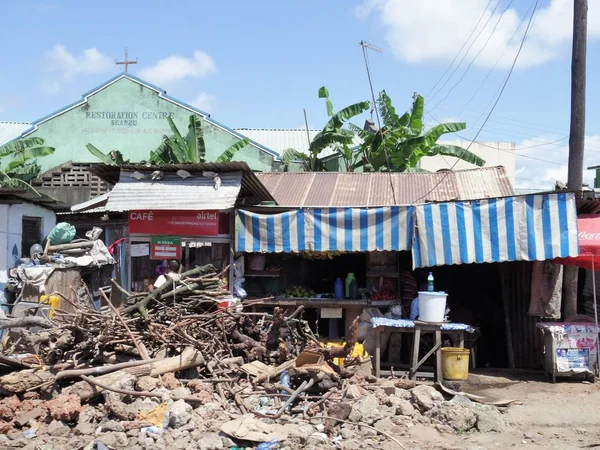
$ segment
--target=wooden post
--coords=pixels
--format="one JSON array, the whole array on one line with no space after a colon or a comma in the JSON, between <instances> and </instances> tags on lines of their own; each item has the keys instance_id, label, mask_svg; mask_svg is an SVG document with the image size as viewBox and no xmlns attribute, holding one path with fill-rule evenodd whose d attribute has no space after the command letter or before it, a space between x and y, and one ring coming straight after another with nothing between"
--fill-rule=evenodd
<instances>
[{"instance_id":1,"label":"wooden post","mask_svg":"<svg viewBox=\"0 0 600 450\"><path fill-rule=\"evenodd\" d=\"M508 290L508 270L507 263L505 262L499 264L499 270L501 285L501 291L505 329L507 350L508 366L511 370L515 369L515 363L514 350L512 340L512 331L509 311Z\"/></svg>"},{"instance_id":2,"label":"wooden post","mask_svg":"<svg viewBox=\"0 0 600 450\"><path fill-rule=\"evenodd\" d=\"M419 325L415 324L414 338L412 355L411 356L410 379L415 380L416 378L417 366L419 359L418 360L420 344L421 329Z\"/></svg>"},{"instance_id":3,"label":"wooden post","mask_svg":"<svg viewBox=\"0 0 600 450\"><path fill-rule=\"evenodd\" d=\"M381 354L380 343L381 345L381 335L380 330L381 332L381 327L376 327L374 331L375 331L375 342L376 346L375 353L375 374L378 379L380 376Z\"/></svg>"},{"instance_id":4,"label":"wooden post","mask_svg":"<svg viewBox=\"0 0 600 450\"><path fill-rule=\"evenodd\" d=\"M573 37L571 73L571 110L568 167L568 188L572 190L581 191L582 187L585 132L586 82L587 17L588 0L574 0ZM563 318L577 314L578 268L565 265L563 279Z\"/></svg>"}]
</instances>

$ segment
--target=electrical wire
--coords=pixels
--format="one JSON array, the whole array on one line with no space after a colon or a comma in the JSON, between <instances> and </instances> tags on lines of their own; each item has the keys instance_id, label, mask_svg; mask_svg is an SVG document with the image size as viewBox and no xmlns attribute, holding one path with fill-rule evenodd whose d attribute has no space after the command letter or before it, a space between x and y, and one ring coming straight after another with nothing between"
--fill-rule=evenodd
<instances>
[{"instance_id":1,"label":"electrical wire","mask_svg":"<svg viewBox=\"0 0 600 450\"><path fill-rule=\"evenodd\" d=\"M485 49L490 41L496 30L505 13L509 9L513 2L513 0L510 0L506 7L502 12L494 25L492 30L490 34L482 47L478 52L471 60L467 67L460 78L449 90L444 98L437 103L433 110L438 106L450 96L453 91L463 80L476 60Z\"/></svg>"},{"instance_id":2,"label":"electrical wire","mask_svg":"<svg viewBox=\"0 0 600 450\"><path fill-rule=\"evenodd\" d=\"M539 0L536 0L533 10L519 47L512 64L503 86L494 104L488 114L485 121L481 126L473 139L470 143L466 150L467 152L482 131L498 103L507 85L523 47L539 2ZM425 194L414 201L413 204L426 197L438 187L446 178L458 163L461 159L457 159L448 172L445 172L443 177Z\"/></svg>"},{"instance_id":3,"label":"electrical wire","mask_svg":"<svg viewBox=\"0 0 600 450\"><path fill-rule=\"evenodd\" d=\"M489 7L493 0L489 0L478 20L477 23L459 50L454 57L452 61L443 74L439 78L434 85L424 97L428 97L431 92L435 90L435 89L439 83L445 76L452 67L458 57L462 52L462 51L470 40L473 35L477 29Z\"/></svg>"},{"instance_id":4,"label":"electrical wire","mask_svg":"<svg viewBox=\"0 0 600 450\"><path fill-rule=\"evenodd\" d=\"M458 64L446 80L442 85L431 97L426 99L429 101L433 100L438 93L441 92L456 72L460 67L464 61L464 60L469 53L474 44L477 40L483 31L487 26L489 22L493 16L496 10L500 4L501 0L498 0L490 15L481 29L477 34L477 35L471 43L465 53L462 57Z\"/></svg>"},{"instance_id":5,"label":"electrical wire","mask_svg":"<svg viewBox=\"0 0 600 450\"><path fill-rule=\"evenodd\" d=\"M497 59L486 75L482 82L467 102L463 107L460 114L461 116L467 107L471 102L477 95L485 84L489 77L495 69L500 60L504 57L509 46L525 22L525 20L528 15L530 10L534 3L534 1L532 1L529 7L523 16L519 24L513 33L507 44L506 48L504 50Z\"/></svg>"}]
</instances>

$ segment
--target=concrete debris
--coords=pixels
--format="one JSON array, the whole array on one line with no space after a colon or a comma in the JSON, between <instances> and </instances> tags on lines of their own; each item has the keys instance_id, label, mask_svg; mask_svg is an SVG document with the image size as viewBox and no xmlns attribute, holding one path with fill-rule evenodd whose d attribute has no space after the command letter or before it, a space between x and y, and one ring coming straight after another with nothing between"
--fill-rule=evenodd
<instances>
[{"instance_id":1,"label":"concrete debris","mask_svg":"<svg viewBox=\"0 0 600 450\"><path fill-rule=\"evenodd\" d=\"M434 405L430 410L425 413L425 416L430 418L435 423L448 425L458 432L465 432L470 430L475 426L477 419L476 412L471 408L446 402L442 402Z\"/></svg>"},{"instance_id":2,"label":"concrete debris","mask_svg":"<svg viewBox=\"0 0 600 450\"><path fill-rule=\"evenodd\" d=\"M443 396L434 388L430 386L424 385L420 385L410 390L412 402L420 408L421 412L425 412L430 410L434 407L436 403L444 401Z\"/></svg>"},{"instance_id":3,"label":"concrete debris","mask_svg":"<svg viewBox=\"0 0 600 450\"><path fill-rule=\"evenodd\" d=\"M187 404L184 400L179 400L173 403L168 412L168 416L169 426L173 428L179 428L187 424L191 419L193 409L191 405Z\"/></svg>"}]
</instances>

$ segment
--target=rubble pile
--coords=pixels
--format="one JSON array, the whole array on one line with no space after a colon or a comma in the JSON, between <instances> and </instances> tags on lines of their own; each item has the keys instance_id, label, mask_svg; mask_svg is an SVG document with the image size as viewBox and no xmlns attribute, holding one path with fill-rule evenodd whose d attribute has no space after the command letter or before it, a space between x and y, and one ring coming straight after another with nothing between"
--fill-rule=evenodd
<instances>
[{"instance_id":1,"label":"rubble pile","mask_svg":"<svg viewBox=\"0 0 600 450\"><path fill-rule=\"evenodd\" d=\"M106 296L108 311L97 311L84 301L65 312L57 311L53 320L37 317L0 320L0 328L20 328L18 341L0 355L0 392L5 396L0 402L0 448L86 448L174 449L269 448L385 448L392 442L399 446L414 424L435 424L439 431L456 432L501 430L505 425L496 407L476 404L461 395L448 402L435 388L401 380L379 380L368 373L368 361L347 360L341 369L330 361L348 356L357 340L358 327L355 321L345 347L323 348L302 317L302 307L287 315L277 307L272 314L247 312L235 304L228 306L229 293L221 287L221 275L210 264L187 272L148 294L132 294L113 284L126 297L125 306L117 310Z\"/></svg>"}]
</instances>

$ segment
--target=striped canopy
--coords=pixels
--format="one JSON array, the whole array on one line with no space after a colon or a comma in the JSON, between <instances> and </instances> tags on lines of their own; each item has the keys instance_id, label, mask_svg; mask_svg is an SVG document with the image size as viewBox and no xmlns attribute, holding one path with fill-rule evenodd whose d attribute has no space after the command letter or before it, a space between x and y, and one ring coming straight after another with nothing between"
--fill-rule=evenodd
<instances>
[{"instance_id":1,"label":"striped canopy","mask_svg":"<svg viewBox=\"0 0 600 450\"><path fill-rule=\"evenodd\" d=\"M413 237L413 228L414 207L393 206L376 208L305 208L277 214L259 214L239 209L236 216L236 251L245 252L289 252L312 251L344 251L349 252L390 250L399 251L410 250Z\"/></svg>"},{"instance_id":2,"label":"striped canopy","mask_svg":"<svg viewBox=\"0 0 600 450\"><path fill-rule=\"evenodd\" d=\"M577 219L574 193L560 193L558 194L543 194L465 202L416 205L416 220L417 226L413 251L414 267L426 267L442 265L525 260L544 260L578 255Z\"/></svg>"}]
</instances>

